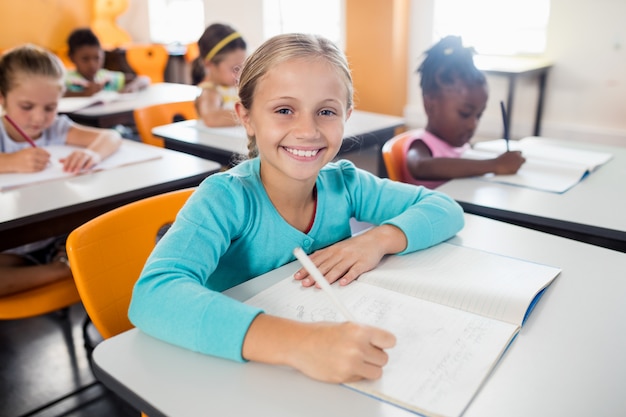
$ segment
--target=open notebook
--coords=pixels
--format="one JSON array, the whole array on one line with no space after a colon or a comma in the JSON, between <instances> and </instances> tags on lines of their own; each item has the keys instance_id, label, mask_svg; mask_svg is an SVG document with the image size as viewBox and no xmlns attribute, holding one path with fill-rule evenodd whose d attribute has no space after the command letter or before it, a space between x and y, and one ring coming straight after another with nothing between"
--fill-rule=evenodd
<instances>
[{"instance_id":1,"label":"open notebook","mask_svg":"<svg viewBox=\"0 0 626 417\"><path fill-rule=\"evenodd\" d=\"M91 170L76 174L64 172L60 160L68 155L74 150L82 148L66 145L58 145L48 146L44 148L51 154L50 162L44 170L38 172L28 173L6 173L0 174L0 191L8 190L37 183L65 178L89 173L160 158L161 154L157 148L152 148L144 145L139 148L133 142L123 141L119 149L113 154L98 164Z\"/></svg>"},{"instance_id":2,"label":"open notebook","mask_svg":"<svg viewBox=\"0 0 626 417\"><path fill-rule=\"evenodd\" d=\"M515 175L485 175L479 178L488 181L497 182L526 187L550 192L563 193L578 183L587 175L609 161L613 156L609 153L584 150L566 147L539 137L529 137L516 141L510 141L510 150L517 150L521 151L526 161ZM505 140L495 140L475 143L472 149L463 154L463 158L484 159L492 158L506 151Z\"/></svg>"},{"instance_id":3,"label":"open notebook","mask_svg":"<svg viewBox=\"0 0 626 417\"><path fill-rule=\"evenodd\" d=\"M458 416L462 414L518 332L544 290L560 274L560 269L450 244L443 243L425 250L406 255L386 257L375 270L362 275L358 280L344 287L334 285L338 296L359 321L387 329L396 335L397 345L389 351L390 358L381 379L347 384L350 388L409 410L428 416ZM303 287L290 276L251 298L245 302L263 308L266 313L303 321L343 321L342 317L321 290Z\"/></svg>"},{"instance_id":4,"label":"open notebook","mask_svg":"<svg viewBox=\"0 0 626 417\"><path fill-rule=\"evenodd\" d=\"M126 99L130 98L133 93L126 93L122 94L115 91L107 91L103 90L88 97L64 97L60 99L57 109L58 113L71 113L98 104L104 104L125 98Z\"/></svg>"}]
</instances>

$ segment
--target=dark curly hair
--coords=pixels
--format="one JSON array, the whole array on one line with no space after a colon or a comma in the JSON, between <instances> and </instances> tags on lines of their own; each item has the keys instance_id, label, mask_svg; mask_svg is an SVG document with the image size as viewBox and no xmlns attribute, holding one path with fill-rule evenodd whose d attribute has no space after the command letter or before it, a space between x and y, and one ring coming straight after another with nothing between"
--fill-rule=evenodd
<instances>
[{"instance_id":1,"label":"dark curly hair","mask_svg":"<svg viewBox=\"0 0 626 417\"><path fill-rule=\"evenodd\" d=\"M458 79L469 85L486 85L486 76L474 65L473 56L475 52L474 48L470 47L464 47L460 36L446 36L425 52L425 58L417 70L421 77L420 85L422 90L423 95L438 94L444 86L448 86L454 84Z\"/></svg>"}]
</instances>

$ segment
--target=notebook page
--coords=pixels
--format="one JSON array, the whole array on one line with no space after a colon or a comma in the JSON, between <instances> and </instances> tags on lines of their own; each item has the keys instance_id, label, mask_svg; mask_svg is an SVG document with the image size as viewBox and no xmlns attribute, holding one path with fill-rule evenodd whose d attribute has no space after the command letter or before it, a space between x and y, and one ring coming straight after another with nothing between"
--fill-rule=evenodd
<instances>
[{"instance_id":1,"label":"notebook page","mask_svg":"<svg viewBox=\"0 0 626 417\"><path fill-rule=\"evenodd\" d=\"M517 326L432 303L356 281L345 287L334 286L338 296L359 322L370 324L391 331L397 338L397 345L388 351L390 357L381 379L374 381L363 381L347 384L349 387L410 410L433 416L459 416L468 405L517 331ZM314 288L303 288L299 282L289 277L246 301L246 303L263 308L266 313L302 321L343 321L343 318L321 290Z\"/></svg>"},{"instance_id":2,"label":"notebook page","mask_svg":"<svg viewBox=\"0 0 626 417\"><path fill-rule=\"evenodd\" d=\"M93 172L160 158L162 156L157 149L151 149L145 146L138 149L130 143L123 142L119 149L92 169L78 174L69 173L63 171L60 159L64 158L69 155L72 151L81 149L81 148L68 145L55 145L43 147L50 153L50 164L43 170L38 172L28 173L12 173L0 174L0 191L7 190L38 183L86 174Z\"/></svg>"},{"instance_id":3,"label":"notebook page","mask_svg":"<svg viewBox=\"0 0 626 417\"><path fill-rule=\"evenodd\" d=\"M546 142L546 138L534 137L529 137L516 141L510 141L509 146L512 151L521 151L526 158L539 159L550 161L557 161L565 164L582 165L585 170L593 171L598 167L607 162L612 158L612 154L604 152L592 151L563 146L553 142ZM506 151L506 144L504 140L494 140L490 141L479 142L473 145L474 150L485 151L499 154Z\"/></svg>"},{"instance_id":4,"label":"notebook page","mask_svg":"<svg viewBox=\"0 0 626 417\"><path fill-rule=\"evenodd\" d=\"M402 256L390 256L383 259L376 269L360 276L359 281L386 288L418 298L515 324L521 326L527 309L536 294L552 282L560 272L559 268L538 264L465 247L442 243L427 249Z\"/></svg>"}]
</instances>

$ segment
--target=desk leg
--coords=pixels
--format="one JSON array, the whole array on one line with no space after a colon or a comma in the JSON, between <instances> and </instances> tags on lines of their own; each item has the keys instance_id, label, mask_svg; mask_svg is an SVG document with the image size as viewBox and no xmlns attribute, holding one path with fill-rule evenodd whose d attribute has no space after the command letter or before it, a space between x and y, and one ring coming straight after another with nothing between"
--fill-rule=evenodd
<instances>
[{"instance_id":1,"label":"desk leg","mask_svg":"<svg viewBox=\"0 0 626 417\"><path fill-rule=\"evenodd\" d=\"M546 80L548 71L546 70L540 73L538 80L538 98L535 118L534 135L536 136L540 136L541 130L541 125L543 109L545 90Z\"/></svg>"}]
</instances>

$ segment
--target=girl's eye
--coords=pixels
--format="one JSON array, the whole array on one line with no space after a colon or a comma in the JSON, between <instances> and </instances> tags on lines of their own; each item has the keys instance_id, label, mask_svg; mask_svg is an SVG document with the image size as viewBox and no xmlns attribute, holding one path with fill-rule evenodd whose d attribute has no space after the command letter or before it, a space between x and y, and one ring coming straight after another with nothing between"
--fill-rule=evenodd
<instances>
[{"instance_id":1,"label":"girl's eye","mask_svg":"<svg viewBox=\"0 0 626 417\"><path fill-rule=\"evenodd\" d=\"M329 109L325 109L320 111L320 115L327 116L332 116L336 114L335 112Z\"/></svg>"},{"instance_id":2,"label":"girl's eye","mask_svg":"<svg viewBox=\"0 0 626 417\"><path fill-rule=\"evenodd\" d=\"M285 108L282 108L275 111L279 114L283 114L288 115L286 114L291 114L291 111L289 109Z\"/></svg>"}]
</instances>

